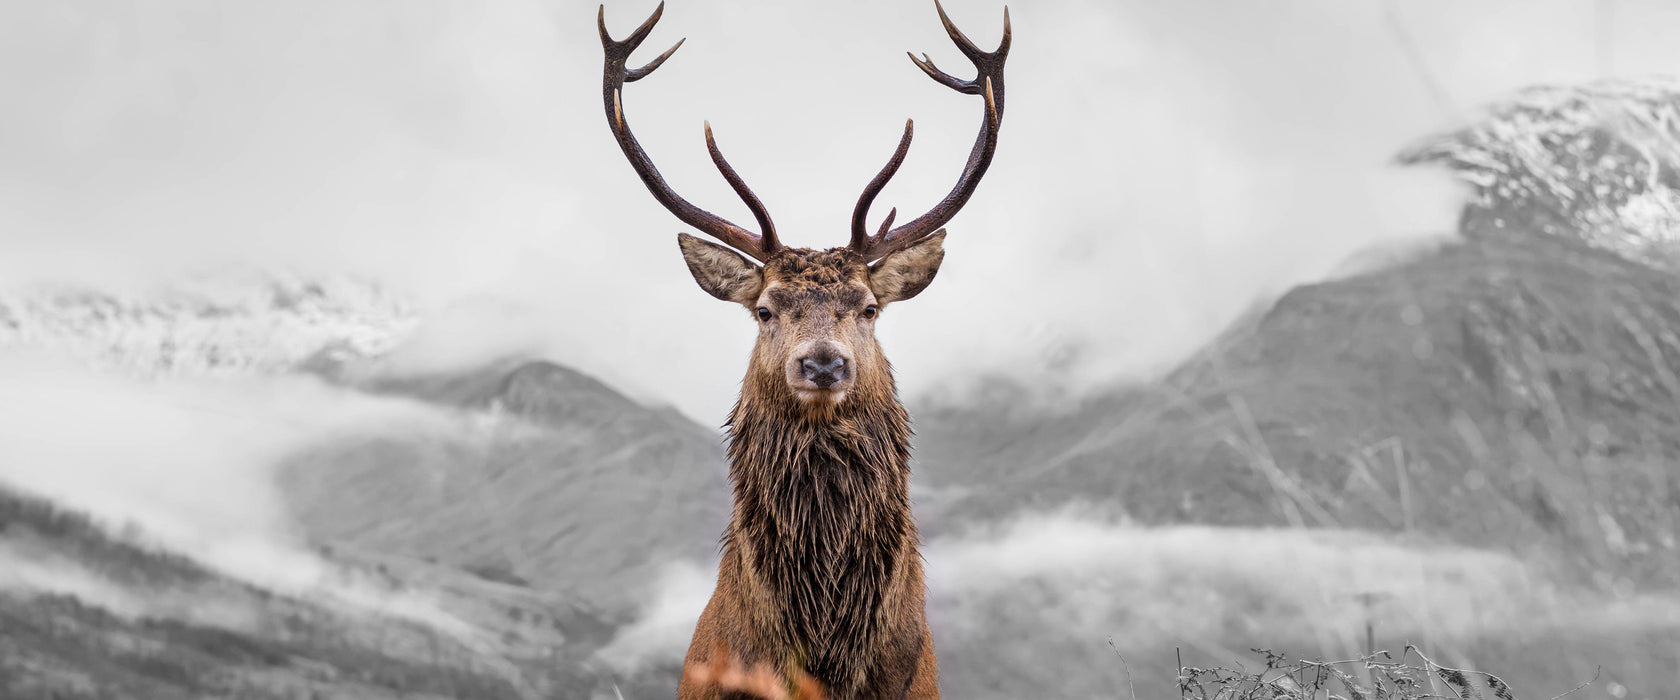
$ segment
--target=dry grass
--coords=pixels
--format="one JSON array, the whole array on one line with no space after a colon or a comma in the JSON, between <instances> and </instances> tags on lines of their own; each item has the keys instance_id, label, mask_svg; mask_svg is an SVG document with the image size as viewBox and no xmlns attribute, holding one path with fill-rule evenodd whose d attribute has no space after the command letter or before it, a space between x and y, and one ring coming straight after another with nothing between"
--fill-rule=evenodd
<instances>
[{"instance_id":1,"label":"dry grass","mask_svg":"<svg viewBox=\"0 0 1680 700\"><path fill-rule=\"evenodd\" d=\"M1254 671L1221 667L1202 668L1180 665L1177 683L1181 700L1315 700L1321 698L1353 700L1515 700L1515 694L1504 680L1490 673L1438 665L1413 645L1407 645L1398 658L1384 650L1357 658L1337 661L1293 660L1267 649L1252 650L1263 657L1264 667ZM1582 690L1598 678L1594 678L1552 698L1556 700Z\"/></svg>"}]
</instances>

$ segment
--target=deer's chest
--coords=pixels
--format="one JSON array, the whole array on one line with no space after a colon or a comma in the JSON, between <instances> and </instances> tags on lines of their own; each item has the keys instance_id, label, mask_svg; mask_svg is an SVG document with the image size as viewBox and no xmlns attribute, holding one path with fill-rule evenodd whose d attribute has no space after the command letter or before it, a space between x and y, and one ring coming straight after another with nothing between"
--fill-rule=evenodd
<instances>
[{"instance_id":1,"label":"deer's chest","mask_svg":"<svg viewBox=\"0 0 1680 700\"><path fill-rule=\"evenodd\" d=\"M765 493L766 499L751 523L741 523L753 531L753 565L775 604L779 626L792 645L816 668L860 657L881 637L885 607L896 592L895 580L903 576L904 553L913 547L907 510L893 484L881 484L841 465L817 463L788 477Z\"/></svg>"}]
</instances>

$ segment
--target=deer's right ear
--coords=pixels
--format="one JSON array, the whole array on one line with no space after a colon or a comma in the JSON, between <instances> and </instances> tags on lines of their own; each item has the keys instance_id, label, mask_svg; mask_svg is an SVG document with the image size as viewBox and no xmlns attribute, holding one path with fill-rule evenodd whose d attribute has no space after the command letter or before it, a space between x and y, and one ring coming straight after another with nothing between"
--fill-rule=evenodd
<instances>
[{"instance_id":1,"label":"deer's right ear","mask_svg":"<svg viewBox=\"0 0 1680 700\"><path fill-rule=\"evenodd\" d=\"M749 307L755 305L763 286L762 268L729 248L702 240L688 234L678 233L678 240L684 259L696 281L703 290L720 300L733 301Z\"/></svg>"}]
</instances>

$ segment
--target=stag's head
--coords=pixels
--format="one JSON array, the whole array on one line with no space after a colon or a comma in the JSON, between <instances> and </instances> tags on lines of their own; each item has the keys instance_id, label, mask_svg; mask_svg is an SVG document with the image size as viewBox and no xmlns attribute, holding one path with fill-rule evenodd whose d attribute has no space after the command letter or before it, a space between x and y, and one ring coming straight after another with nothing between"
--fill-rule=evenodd
<instances>
[{"instance_id":1,"label":"stag's head","mask_svg":"<svg viewBox=\"0 0 1680 700\"><path fill-rule=\"evenodd\" d=\"M787 248L780 243L766 209L722 155L707 124L704 134L712 161L755 216L760 233L754 233L687 202L669 187L630 131L623 112L623 85L650 75L682 45L681 41L640 69L627 69L628 55L645 40L662 13L663 5L623 42L612 39L605 28L604 6L598 20L605 53L604 99L609 125L628 160L657 200L679 218L725 244L721 245L680 233L677 239L685 260L699 286L714 297L745 306L758 326L758 337L745 390L766 399L784 399L823 416L855 397L891 398L893 385L888 364L874 336L875 324L886 305L914 297L932 282L943 257L944 226L972 196L994 153L1004 104L1003 67L1011 39L1007 8L1001 44L993 53L980 51L949 19L936 0L936 9L950 37L978 71L974 80L960 80L938 69L927 57L910 59L932 79L961 93L984 97L984 120L964 171L950 193L925 214L894 228L895 208L870 236L865 225L871 203L904 161L914 130L910 121L892 158L866 187L853 212L849 245L826 250Z\"/></svg>"},{"instance_id":2,"label":"stag's head","mask_svg":"<svg viewBox=\"0 0 1680 700\"><path fill-rule=\"evenodd\" d=\"M824 250L783 249L760 266L722 246L679 233L685 261L701 287L719 299L739 303L750 310L759 330L751 364L749 390L818 407L841 404L857 390L869 396L891 396L890 369L873 333L883 306L913 297L931 282L943 257L941 231L869 265L861 254L847 248Z\"/></svg>"}]
</instances>

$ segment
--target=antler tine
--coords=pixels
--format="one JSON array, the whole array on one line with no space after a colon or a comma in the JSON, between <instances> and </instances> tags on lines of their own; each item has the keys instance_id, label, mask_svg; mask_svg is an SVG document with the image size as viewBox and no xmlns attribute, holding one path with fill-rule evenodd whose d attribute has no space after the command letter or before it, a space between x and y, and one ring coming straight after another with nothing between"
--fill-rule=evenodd
<instances>
[{"instance_id":1,"label":"antler tine","mask_svg":"<svg viewBox=\"0 0 1680 700\"><path fill-rule=\"evenodd\" d=\"M604 23L604 4L598 7L598 29L604 45L608 48L609 54L618 53L620 58L624 58L641 45L662 16L664 4L662 0L653 13L635 30L623 41L612 40Z\"/></svg>"},{"instance_id":2,"label":"antler tine","mask_svg":"<svg viewBox=\"0 0 1680 700\"><path fill-rule=\"evenodd\" d=\"M981 51L949 18L938 1L934 0L943 26L950 37L964 55L976 63L989 59L996 58L1000 63L1009 50L1012 34L1008 8L1004 7L1004 25L1002 38L997 50L989 53ZM912 61L929 76L944 85L965 94L981 94L983 90L982 81L978 78L974 81L964 81L948 74L937 68L925 52L919 60L914 54L909 54Z\"/></svg>"},{"instance_id":3,"label":"antler tine","mask_svg":"<svg viewBox=\"0 0 1680 700\"><path fill-rule=\"evenodd\" d=\"M610 60L615 54L618 58L627 60L628 56L644 41L662 15L663 3L662 1L653 14L624 41L616 41L611 38L606 28L604 20L604 4L598 8L598 30ZM649 75L668 59L687 39L681 39L669 49L641 68L627 71L625 82L634 82Z\"/></svg>"},{"instance_id":4,"label":"antler tine","mask_svg":"<svg viewBox=\"0 0 1680 700\"><path fill-rule=\"evenodd\" d=\"M704 122L705 137L709 153L714 163L726 180L749 208L755 217L762 232L760 249L766 259L781 247L773 224L765 207L734 169L727 162L716 144L709 122Z\"/></svg>"},{"instance_id":5,"label":"antler tine","mask_svg":"<svg viewBox=\"0 0 1680 700\"><path fill-rule=\"evenodd\" d=\"M922 59L918 59L914 55L907 52L911 60L930 77L954 90L968 94L976 94L977 90L966 81L963 81L940 70L934 65L932 59L924 53Z\"/></svg>"},{"instance_id":6,"label":"antler tine","mask_svg":"<svg viewBox=\"0 0 1680 700\"><path fill-rule=\"evenodd\" d=\"M868 211L876 197L901 166L912 140L913 132L913 120L907 119L903 136L892 157L870 182L860 197L854 209L852 223L852 235L850 246L853 250L866 250L868 239L866 219ZM882 232L896 214L895 207L883 225Z\"/></svg>"},{"instance_id":7,"label":"antler tine","mask_svg":"<svg viewBox=\"0 0 1680 700\"><path fill-rule=\"evenodd\" d=\"M1004 87L1003 70L1012 39L1012 30L1007 6L1004 11L1003 33L998 48L991 52L983 52L954 25L939 2L935 0L936 9L947 33L960 51L974 64L977 71L976 79L965 81L939 70L925 53L921 59L910 53L912 62L932 79L960 93L983 96L986 108L980 130L963 171L950 193L926 213L896 228L883 227L874 237L864 237L861 222L869 204L898 167L909 142L909 127L897 155L869 185L854 212L852 248L869 260L875 260L932 234L956 215L971 197L989 166L995 151L1004 105Z\"/></svg>"},{"instance_id":8,"label":"antler tine","mask_svg":"<svg viewBox=\"0 0 1680 700\"><path fill-rule=\"evenodd\" d=\"M1004 6L1003 28L1002 35L997 53L1006 55L1010 47L1012 40L1012 31L1008 6Z\"/></svg>"},{"instance_id":9,"label":"antler tine","mask_svg":"<svg viewBox=\"0 0 1680 700\"><path fill-rule=\"evenodd\" d=\"M772 224L762 204L723 158L711 136L709 125L706 130L708 148L715 164L752 211L765 235L760 236L692 204L671 189L633 135L624 116L622 101L623 84L645 78L658 68L683 44L682 40L641 68L630 70L626 66L629 56L647 37L662 15L664 5L662 1L652 15L623 41L614 40L606 29L603 4L598 11L598 28L605 56L603 84L603 98L609 125L625 156L656 200L685 223L760 261L765 261L781 248Z\"/></svg>"},{"instance_id":10,"label":"antler tine","mask_svg":"<svg viewBox=\"0 0 1680 700\"><path fill-rule=\"evenodd\" d=\"M936 10L943 26L960 51L971 60L978 60L984 53L952 22L938 0L935 0Z\"/></svg>"},{"instance_id":11,"label":"antler tine","mask_svg":"<svg viewBox=\"0 0 1680 700\"><path fill-rule=\"evenodd\" d=\"M667 60L687 40L684 37L669 49L641 68L627 71L626 82L634 82L646 77L649 75Z\"/></svg>"}]
</instances>

